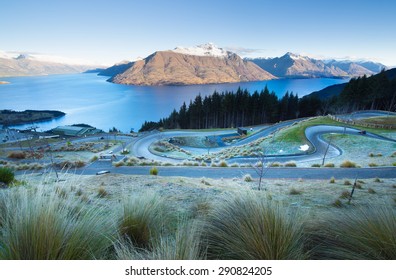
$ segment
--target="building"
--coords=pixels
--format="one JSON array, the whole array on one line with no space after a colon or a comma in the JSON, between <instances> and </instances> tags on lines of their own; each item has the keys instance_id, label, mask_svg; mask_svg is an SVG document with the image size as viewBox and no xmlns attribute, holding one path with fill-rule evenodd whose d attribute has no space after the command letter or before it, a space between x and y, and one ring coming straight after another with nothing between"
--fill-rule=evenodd
<instances>
[{"instance_id":1,"label":"building","mask_svg":"<svg viewBox=\"0 0 396 280\"><path fill-rule=\"evenodd\" d=\"M63 136L70 136L79 137L86 135L90 135L103 132L103 131L97 129L92 127L72 126L58 126L52 130L52 133L55 134Z\"/></svg>"},{"instance_id":2,"label":"building","mask_svg":"<svg viewBox=\"0 0 396 280\"><path fill-rule=\"evenodd\" d=\"M247 135L248 129L246 128L240 127L237 129L237 133L240 135Z\"/></svg>"}]
</instances>

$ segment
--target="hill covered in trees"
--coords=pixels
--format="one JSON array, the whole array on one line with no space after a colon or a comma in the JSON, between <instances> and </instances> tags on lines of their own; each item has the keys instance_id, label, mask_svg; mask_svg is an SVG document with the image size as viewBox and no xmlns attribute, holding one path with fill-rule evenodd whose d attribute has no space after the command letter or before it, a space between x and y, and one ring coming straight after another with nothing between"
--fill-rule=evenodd
<instances>
[{"instance_id":1,"label":"hill covered in trees","mask_svg":"<svg viewBox=\"0 0 396 280\"><path fill-rule=\"evenodd\" d=\"M361 77L351 79L348 83L341 84L330 86L320 91L315 92L303 98L309 98L320 99L323 107L329 112L336 113L348 112L358 110L366 110L370 109L392 111L396 111L396 68L385 71L382 71L378 74L368 77L365 75Z\"/></svg>"}]
</instances>

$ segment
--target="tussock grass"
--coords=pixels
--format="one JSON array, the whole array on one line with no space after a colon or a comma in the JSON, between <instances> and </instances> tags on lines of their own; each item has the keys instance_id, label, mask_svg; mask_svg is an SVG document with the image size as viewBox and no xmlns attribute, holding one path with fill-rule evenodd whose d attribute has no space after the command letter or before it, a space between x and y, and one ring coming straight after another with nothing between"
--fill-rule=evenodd
<instances>
[{"instance_id":1,"label":"tussock grass","mask_svg":"<svg viewBox=\"0 0 396 280\"><path fill-rule=\"evenodd\" d=\"M197 260L206 258L201 247L201 235L200 226L198 221L191 221L183 220L178 226L175 233L160 237L153 245L152 249L144 249L136 247L133 243L127 240L121 240L115 243L115 255L116 259L123 260L139 259L140 260Z\"/></svg>"},{"instance_id":2,"label":"tussock grass","mask_svg":"<svg viewBox=\"0 0 396 280\"><path fill-rule=\"evenodd\" d=\"M357 167L356 163L352 162L352 161L347 160L345 161L340 164L340 167L345 168L355 168Z\"/></svg>"},{"instance_id":3,"label":"tussock grass","mask_svg":"<svg viewBox=\"0 0 396 280\"><path fill-rule=\"evenodd\" d=\"M341 200L340 199L336 199L332 204L333 206L339 208L343 207L343 204Z\"/></svg>"},{"instance_id":4,"label":"tussock grass","mask_svg":"<svg viewBox=\"0 0 396 280\"><path fill-rule=\"evenodd\" d=\"M369 187L367 191L369 192L367 193L373 194L377 193L376 192L374 189L370 188Z\"/></svg>"},{"instance_id":5,"label":"tussock grass","mask_svg":"<svg viewBox=\"0 0 396 280\"><path fill-rule=\"evenodd\" d=\"M246 182L252 182L253 180L252 176L250 174L246 174L243 176L243 180Z\"/></svg>"},{"instance_id":6,"label":"tussock grass","mask_svg":"<svg viewBox=\"0 0 396 280\"><path fill-rule=\"evenodd\" d=\"M7 157L13 159L25 159L27 156L25 152L19 151L13 151L9 153Z\"/></svg>"},{"instance_id":7,"label":"tussock grass","mask_svg":"<svg viewBox=\"0 0 396 280\"><path fill-rule=\"evenodd\" d=\"M335 182L335 178L333 177L331 177L329 183L330 183L334 184Z\"/></svg>"},{"instance_id":8,"label":"tussock grass","mask_svg":"<svg viewBox=\"0 0 396 280\"><path fill-rule=\"evenodd\" d=\"M334 163L328 163L323 166L329 168L334 168L335 167Z\"/></svg>"},{"instance_id":9,"label":"tussock grass","mask_svg":"<svg viewBox=\"0 0 396 280\"><path fill-rule=\"evenodd\" d=\"M340 196L341 199L346 199L350 197L350 192L348 191L343 191Z\"/></svg>"},{"instance_id":10,"label":"tussock grass","mask_svg":"<svg viewBox=\"0 0 396 280\"><path fill-rule=\"evenodd\" d=\"M313 254L314 258L323 259L347 259L396 260L396 214L395 210L392 206L376 205L372 205L364 208L352 209L324 218L320 221L315 223L315 226L311 230L311 241L313 241Z\"/></svg>"},{"instance_id":11,"label":"tussock grass","mask_svg":"<svg viewBox=\"0 0 396 280\"><path fill-rule=\"evenodd\" d=\"M131 197L124 201L121 211L118 225L119 233L124 239L128 240L135 246L139 248L147 249L151 248L164 231L170 220L165 202L163 199L156 195L151 193L146 193L138 197Z\"/></svg>"},{"instance_id":12,"label":"tussock grass","mask_svg":"<svg viewBox=\"0 0 396 280\"><path fill-rule=\"evenodd\" d=\"M307 257L303 250L303 244L302 225L293 214L282 208L278 204L272 203L256 193L252 192L238 193L224 198L224 201L218 203L214 209L208 214L204 230L208 244L208 257L216 259L303 259Z\"/></svg>"},{"instance_id":13,"label":"tussock grass","mask_svg":"<svg viewBox=\"0 0 396 280\"><path fill-rule=\"evenodd\" d=\"M228 165L226 161L223 160L219 162L218 167L228 167Z\"/></svg>"},{"instance_id":14,"label":"tussock grass","mask_svg":"<svg viewBox=\"0 0 396 280\"><path fill-rule=\"evenodd\" d=\"M290 195L298 195L302 194L302 191L300 190L294 189L296 188L291 188L289 192Z\"/></svg>"},{"instance_id":15,"label":"tussock grass","mask_svg":"<svg viewBox=\"0 0 396 280\"><path fill-rule=\"evenodd\" d=\"M157 167L152 167L149 172L151 174L149 175L154 175L154 176L158 175L158 171L159 172Z\"/></svg>"},{"instance_id":16,"label":"tussock grass","mask_svg":"<svg viewBox=\"0 0 396 280\"><path fill-rule=\"evenodd\" d=\"M376 177L374 180L374 182L378 183L382 183L383 182L380 178Z\"/></svg>"},{"instance_id":17,"label":"tussock grass","mask_svg":"<svg viewBox=\"0 0 396 280\"><path fill-rule=\"evenodd\" d=\"M108 249L112 246L113 235L115 227L109 214L104 215L103 209L96 207L87 208L85 205L68 198L60 198L55 189L46 190L42 187L31 189L19 188L19 189L1 193L0 204L3 204L4 210L1 215L2 232L0 236L0 259L19 260L23 259L30 260L44 260L55 259L62 260L103 258Z\"/></svg>"},{"instance_id":18,"label":"tussock grass","mask_svg":"<svg viewBox=\"0 0 396 280\"><path fill-rule=\"evenodd\" d=\"M108 196L109 194L105 188L104 186L100 186L97 192L99 194L97 194L99 198L103 198Z\"/></svg>"},{"instance_id":19,"label":"tussock grass","mask_svg":"<svg viewBox=\"0 0 396 280\"><path fill-rule=\"evenodd\" d=\"M271 167L280 167L283 165L279 162L273 162L268 165Z\"/></svg>"},{"instance_id":20,"label":"tussock grass","mask_svg":"<svg viewBox=\"0 0 396 280\"><path fill-rule=\"evenodd\" d=\"M352 185L352 183L348 180L344 180L344 185Z\"/></svg>"},{"instance_id":21,"label":"tussock grass","mask_svg":"<svg viewBox=\"0 0 396 280\"><path fill-rule=\"evenodd\" d=\"M292 161L287 162L285 163L285 167L296 167L297 166L296 162Z\"/></svg>"},{"instance_id":22,"label":"tussock grass","mask_svg":"<svg viewBox=\"0 0 396 280\"><path fill-rule=\"evenodd\" d=\"M311 167L319 168L322 166L319 164L312 164Z\"/></svg>"}]
</instances>

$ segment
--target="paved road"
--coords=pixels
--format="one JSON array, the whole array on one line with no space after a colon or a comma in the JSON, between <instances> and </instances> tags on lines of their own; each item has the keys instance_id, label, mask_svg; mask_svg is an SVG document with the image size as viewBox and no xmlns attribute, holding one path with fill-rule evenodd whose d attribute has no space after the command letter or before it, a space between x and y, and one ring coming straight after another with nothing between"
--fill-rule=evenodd
<instances>
[{"instance_id":1,"label":"paved road","mask_svg":"<svg viewBox=\"0 0 396 280\"><path fill-rule=\"evenodd\" d=\"M337 179L348 178L353 179L357 177L362 179L367 178L396 178L396 167L370 168L283 168L266 168L263 178L285 178L296 179L300 178L305 179L329 179L334 176ZM253 178L259 177L253 168L235 168L189 167L158 167L160 176L178 176L198 178L204 177L209 178L240 178L246 174L250 174ZM75 170L70 170L68 172L85 175L93 175L100 171L107 170L112 173L132 175L149 175L149 171L151 167L112 167L110 163L101 163Z\"/></svg>"}]
</instances>

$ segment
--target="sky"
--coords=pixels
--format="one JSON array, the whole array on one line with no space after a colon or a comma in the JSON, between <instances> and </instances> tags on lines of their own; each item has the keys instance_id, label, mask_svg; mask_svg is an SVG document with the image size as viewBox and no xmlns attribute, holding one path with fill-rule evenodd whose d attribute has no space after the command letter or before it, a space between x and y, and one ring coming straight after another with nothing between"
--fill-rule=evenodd
<instances>
[{"instance_id":1,"label":"sky","mask_svg":"<svg viewBox=\"0 0 396 280\"><path fill-rule=\"evenodd\" d=\"M365 1L359 0L300 0L296 1L274 0L244 0L238 1L226 0L94 0L0 0L0 50L36 53L67 57L90 63L109 65L125 60L134 60L140 57L145 57L158 50L169 50L181 45L187 47L211 42L218 46L235 52L244 57L275 57L290 52L322 59L334 58L339 59L365 59L383 63L388 66L396 66L396 1L390 0Z\"/></svg>"}]
</instances>

